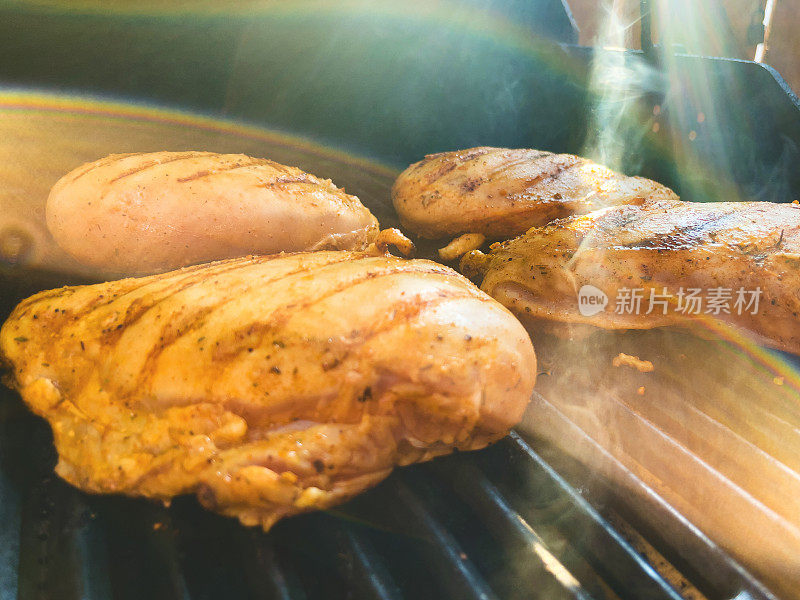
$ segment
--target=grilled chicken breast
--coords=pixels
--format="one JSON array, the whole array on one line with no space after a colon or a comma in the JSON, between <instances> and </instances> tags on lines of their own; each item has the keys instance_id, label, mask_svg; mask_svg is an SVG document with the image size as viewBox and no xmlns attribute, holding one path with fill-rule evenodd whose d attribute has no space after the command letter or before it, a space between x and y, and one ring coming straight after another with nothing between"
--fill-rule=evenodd
<instances>
[{"instance_id":1,"label":"grilled chicken breast","mask_svg":"<svg viewBox=\"0 0 800 600\"><path fill-rule=\"evenodd\" d=\"M189 151L113 155L75 169L58 181L52 189L46 205L47 225L58 244L75 258L106 273L137 274L161 272L191 264L258 253L328 249L363 250L378 234L378 221L358 199L339 189L330 181L320 179L297 168L239 154L221 154Z\"/></svg>"},{"instance_id":2,"label":"grilled chicken breast","mask_svg":"<svg viewBox=\"0 0 800 600\"><path fill-rule=\"evenodd\" d=\"M88 492L117 493L161 499L194 492L204 506L266 529L283 516L334 505L383 480L394 467L459 450L478 449L499 438L520 419L534 386L536 361L528 333L508 311L453 270L431 262L340 251L232 259L148 277L46 291L21 302L0 331L0 353L12 369L10 380L31 408L50 422L59 456L57 474Z\"/></svg>"},{"instance_id":3,"label":"grilled chicken breast","mask_svg":"<svg viewBox=\"0 0 800 600\"><path fill-rule=\"evenodd\" d=\"M617 206L559 220L546 226L533 228L516 239L494 245L488 256L475 251L462 258L462 270L482 277L482 289L523 317L570 323L581 323L609 329L646 329L670 325L694 327L697 332L719 331L721 323L743 331L767 345L800 354L800 209L799 205L756 202L702 204L676 201L661 201L641 205Z\"/></svg>"},{"instance_id":4,"label":"grilled chicken breast","mask_svg":"<svg viewBox=\"0 0 800 600\"><path fill-rule=\"evenodd\" d=\"M662 199L678 199L671 190L653 181L639 177L627 177L586 159L567 154L556 154L536 150L478 147L465 150L429 155L400 174L392 188L392 198L402 223L408 230L427 238L437 238L468 233L480 233L492 239L501 239L519 235L531 227L545 224L554 219L588 212L606 206Z\"/></svg>"}]
</instances>

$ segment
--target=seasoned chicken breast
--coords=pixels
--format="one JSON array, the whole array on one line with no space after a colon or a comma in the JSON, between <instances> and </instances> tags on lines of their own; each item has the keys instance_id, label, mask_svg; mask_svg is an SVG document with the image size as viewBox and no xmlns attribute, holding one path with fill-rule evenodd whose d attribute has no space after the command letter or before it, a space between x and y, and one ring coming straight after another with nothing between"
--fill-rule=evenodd
<instances>
[{"instance_id":1,"label":"seasoned chicken breast","mask_svg":"<svg viewBox=\"0 0 800 600\"><path fill-rule=\"evenodd\" d=\"M638 205L617 206L555 221L547 226L534 228L515 239L494 245L488 256L475 251L462 258L462 270L482 277L482 289L523 317L570 323L581 323L609 329L646 329L670 325L691 326L705 334L718 332L722 323L740 330L767 345L800 354L800 209L799 205L756 202L702 204L676 201L662 201Z\"/></svg>"},{"instance_id":2,"label":"seasoned chicken breast","mask_svg":"<svg viewBox=\"0 0 800 600\"><path fill-rule=\"evenodd\" d=\"M161 272L196 263L257 253L327 249L363 250L378 234L378 221L356 197L347 194L328 180L322 180L299 169L267 160L242 155L187 151L113 155L82 166L67 174L54 185L46 205L47 225L58 244L76 259L105 273L138 274Z\"/></svg>"},{"instance_id":3,"label":"seasoned chicken breast","mask_svg":"<svg viewBox=\"0 0 800 600\"><path fill-rule=\"evenodd\" d=\"M465 150L429 155L400 174L392 188L392 198L402 223L408 230L427 238L451 237L464 233L478 233L495 240L519 235L531 227L545 224L554 219L587 212L607 206L663 199L678 199L671 190L653 181L639 177L627 177L582 157L533 150L478 147Z\"/></svg>"},{"instance_id":4,"label":"seasoned chicken breast","mask_svg":"<svg viewBox=\"0 0 800 600\"><path fill-rule=\"evenodd\" d=\"M59 455L57 474L88 492L128 494L166 500L178 494L195 493L204 506L266 529L281 517L339 503L384 479L393 468L457 450L478 449L501 437L520 419L535 383L536 362L531 342L523 327L507 310L453 270L431 262L340 251L237 258L143 278L46 291L21 302L0 331L0 353L11 369L10 380L33 411L50 421Z\"/></svg>"}]
</instances>

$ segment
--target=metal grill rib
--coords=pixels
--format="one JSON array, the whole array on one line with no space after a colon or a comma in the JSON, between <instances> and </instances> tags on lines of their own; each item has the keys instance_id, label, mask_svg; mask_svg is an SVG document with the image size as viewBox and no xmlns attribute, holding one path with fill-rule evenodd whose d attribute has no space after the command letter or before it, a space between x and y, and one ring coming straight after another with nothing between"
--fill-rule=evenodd
<instances>
[{"instance_id":1,"label":"metal grill rib","mask_svg":"<svg viewBox=\"0 0 800 600\"><path fill-rule=\"evenodd\" d=\"M593 507L523 440L516 432L512 432L505 444L514 452L522 454L536 474L546 479L557 492L559 497L567 501L571 510L561 513L569 518L558 518L557 527L605 579L616 593L625 598L644 598L680 600L680 596ZM490 497L494 503L502 506L506 505L500 492L493 488L489 488L492 493ZM523 510L522 518L535 517L534 510ZM515 514L508 513L507 518Z\"/></svg>"},{"instance_id":2,"label":"metal grill rib","mask_svg":"<svg viewBox=\"0 0 800 600\"><path fill-rule=\"evenodd\" d=\"M549 424L587 465L601 475L589 476L585 468L552 448L548 455L561 473L570 474L571 481L580 481L592 498L606 498L624 508L626 519L655 546L689 579L709 598L731 598L744 590L753 598L774 600L774 596L744 568L701 532L697 528L602 447L542 396L534 394L532 406L540 420ZM634 502L619 497L618 490L628 490L643 487L647 493L639 494ZM606 481L617 481L616 488L607 488Z\"/></svg>"},{"instance_id":3,"label":"metal grill rib","mask_svg":"<svg viewBox=\"0 0 800 600\"><path fill-rule=\"evenodd\" d=\"M540 598L549 600L564 599L586 600L593 597L604 598L608 595L596 584L590 593L576 577L574 569L577 565L574 560L568 567L558 559L534 529L500 497L497 490L478 469L471 465L462 463L446 462L442 464L430 465L430 482L416 481L416 488L425 490L425 495L440 492L432 482L439 480L448 483L456 493L474 512L474 527L485 527L505 551L501 577L509 581L504 581L505 587L514 590L515 597Z\"/></svg>"},{"instance_id":4,"label":"metal grill rib","mask_svg":"<svg viewBox=\"0 0 800 600\"><path fill-rule=\"evenodd\" d=\"M337 520L332 523L331 527L339 549L338 556L342 575L349 583L356 597L368 600L398 600L403 597L400 590L380 558L374 546L364 534L356 526L343 523Z\"/></svg>"},{"instance_id":5,"label":"metal grill rib","mask_svg":"<svg viewBox=\"0 0 800 600\"><path fill-rule=\"evenodd\" d=\"M373 598L382 600L426 597L492 600L496 598L596 599L654 598L676 600L680 597L554 468L552 458L544 458L516 433L482 453L470 453L400 470L381 486L331 514L315 513L280 523L268 534L240 527L236 522L206 512L191 498L177 499L171 509L137 499L85 496L52 475L54 453L46 425L23 410L14 410L11 398L1 412L3 464L24 463L25 468L4 472L1 490L3 507L21 507L19 554L2 564L2 573L19 571L19 584L2 582L0 598L134 598L200 599L217 597L298 599L327 598ZM705 570L725 572L708 598L725 598L733 580L762 597L758 589L729 576L737 565L717 550L703 554ZM629 519L659 549L665 544L639 521ZM697 543L698 532L687 532Z\"/></svg>"},{"instance_id":6,"label":"metal grill rib","mask_svg":"<svg viewBox=\"0 0 800 600\"><path fill-rule=\"evenodd\" d=\"M464 600L494 600L496 596L472 564L467 560L466 555L453 536L438 522L415 492L398 477L389 482L404 510L404 517L412 534L421 538L426 542L421 546L421 550L439 573L439 579L452 597Z\"/></svg>"},{"instance_id":7,"label":"metal grill rib","mask_svg":"<svg viewBox=\"0 0 800 600\"><path fill-rule=\"evenodd\" d=\"M273 539L256 530L244 530L239 532L239 542L243 550L243 574L247 581L250 595L255 598L268 598L276 600L306 600L306 595L299 583L296 574L289 571L280 563Z\"/></svg>"}]
</instances>

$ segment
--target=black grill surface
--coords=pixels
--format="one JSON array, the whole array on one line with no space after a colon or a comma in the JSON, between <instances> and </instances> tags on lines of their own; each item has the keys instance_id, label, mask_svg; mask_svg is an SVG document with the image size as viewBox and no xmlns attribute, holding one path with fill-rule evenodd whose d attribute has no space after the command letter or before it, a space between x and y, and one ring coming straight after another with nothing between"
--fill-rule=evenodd
<instances>
[{"instance_id":1,"label":"black grill surface","mask_svg":"<svg viewBox=\"0 0 800 600\"><path fill-rule=\"evenodd\" d=\"M48 425L27 410L16 394L0 386L0 600L199 599L478 598L739 599L773 598L753 577L651 489L637 499L619 497L620 482L635 476L620 467L613 485L539 439L513 434L484 451L460 454L396 471L387 481L336 510L294 517L263 533L201 509L193 498L178 498L168 508L145 500L85 495L54 476L55 454ZM336 14L289 19L260 16L252 22L222 14L199 19L178 15L167 19L95 15L82 19L9 8L0 10L0 74L5 82L122 95L220 114L308 136L402 167L428 153L483 144L582 152L594 100L587 86L592 50L533 39L510 46L496 38L407 18L383 23ZM647 132L656 106L663 107L660 132L648 134L625 169L667 183L688 200L764 199L786 201L797 198L800 104L770 69L753 63L675 56L681 92L665 97L666 79L655 77L652 95L641 98ZM63 107L19 112L13 103L3 108L3 120L18 115L17 137L6 154L28 188L18 196L41 208L51 183L77 164L113 152L194 147L267 156L330 178L360 196L386 227L397 224L388 200L392 176L374 173L361 164L343 170L334 155L282 146L272 139L174 123L157 127L151 118L128 123L99 109L62 119ZM4 265L0 269L0 315L7 316L16 301L38 290L75 282L29 269L20 278ZM291 63L304 85L280 85ZM404 49L435 39L427 53ZM575 41L567 19L560 42ZM736 198L716 183L736 182ZM641 62L640 53L628 53L626 61ZM722 159L728 177L716 176ZM309 39L324 41L321 52ZM709 117L698 127L699 112Z\"/></svg>"},{"instance_id":2,"label":"black grill surface","mask_svg":"<svg viewBox=\"0 0 800 600\"><path fill-rule=\"evenodd\" d=\"M457 455L397 471L387 481L338 509L296 517L279 523L268 533L242 527L234 521L206 512L191 498L177 498L169 508L145 500L85 495L54 476L55 454L48 425L29 413L14 393L4 390L0 410L0 598L40 599L245 598L313 599L318 598L452 598L457 599L544 598L716 599L771 597L742 568L691 530L694 557L650 539L660 554L674 565L688 559L696 567L690 575L664 577L604 515L609 508L591 500L607 496L596 492L586 497L554 468L582 477L554 451L514 433L487 450Z\"/></svg>"}]
</instances>

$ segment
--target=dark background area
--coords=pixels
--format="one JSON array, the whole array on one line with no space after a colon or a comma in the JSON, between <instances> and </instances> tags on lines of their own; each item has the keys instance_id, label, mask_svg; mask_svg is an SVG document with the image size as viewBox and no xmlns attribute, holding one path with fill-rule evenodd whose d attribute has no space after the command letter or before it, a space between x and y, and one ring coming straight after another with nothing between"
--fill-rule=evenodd
<instances>
[{"instance_id":1,"label":"dark background area","mask_svg":"<svg viewBox=\"0 0 800 600\"><path fill-rule=\"evenodd\" d=\"M542 118L553 124L566 109L578 114L577 95L560 73L561 52L534 32L563 41L577 41L577 33L559 2L510 2L496 13L479 9L479 3L409 3L367 2L320 10L290 2L280 3L273 10L212 14L197 12L137 14L69 12L8 6L0 12L0 82L132 98L246 120L303 135L400 165L430 151L481 143L516 146L531 142L552 147L571 136L558 128L536 126ZM535 114L547 105L558 114Z\"/></svg>"},{"instance_id":2,"label":"dark background area","mask_svg":"<svg viewBox=\"0 0 800 600\"><path fill-rule=\"evenodd\" d=\"M112 2L110 11L83 4L80 10L15 3L0 5L0 85L83 93L169 106L251 122L361 154L400 168L432 152L482 145L536 148L593 155L591 132L605 125L596 119L598 102L606 102L606 111L624 111L627 125L617 133L624 151L615 167L654 178L673 187L687 200L752 199L790 201L800 196L800 176L797 172L800 114L796 97L771 68L751 62L627 51L623 54L632 72L648 71L635 85L633 101L617 106L590 84L592 50L577 45L578 30L562 0L487 2L402 2L366 1L341 4L302 2L251 3L250 8L205 10L152 8L132 9L134 3Z\"/></svg>"},{"instance_id":3,"label":"dark background area","mask_svg":"<svg viewBox=\"0 0 800 600\"><path fill-rule=\"evenodd\" d=\"M197 8L170 9L171 4L116 1L42 6L0 0L0 109L5 88L34 89L172 107L255 124L304 137L400 168L428 153L483 144L594 154L597 130L605 127L621 150L616 167L669 184L687 200L761 199L784 202L800 197L800 108L795 97L771 68L750 62L672 54L660 49L606 54L630 80L591 76L595 50L578 45L578 32L561 0L358 2L248 2L243 10L223 0ZM671 583L652 570L585 497L599 504L619 491L556 452L541 456L516 435L483 453L455 456L402 470L383 485L331 513L316 513L281 523L267 536L200 509L193 499L177 499L172 509L132 499L83 495L53 475L55 457L47 424L29 413L14 392L0 388L0 559L0 598L396 598L470 598L515 597L575 598L534 554L535 543L545 542L593 597L677 599ZM675 511L640 503L623 516L710 599L732 598L745 589L753 598L769 598L747 574ZM3 280L2 314L34 290L70 283L63 276L26 271ZM676 546L664 532L675 532Z\"/></svg>"}]
</instances>

